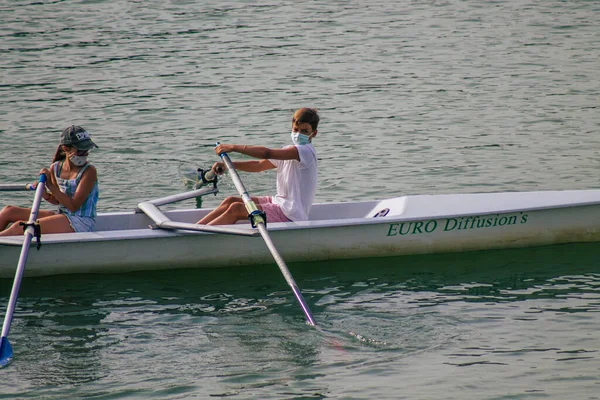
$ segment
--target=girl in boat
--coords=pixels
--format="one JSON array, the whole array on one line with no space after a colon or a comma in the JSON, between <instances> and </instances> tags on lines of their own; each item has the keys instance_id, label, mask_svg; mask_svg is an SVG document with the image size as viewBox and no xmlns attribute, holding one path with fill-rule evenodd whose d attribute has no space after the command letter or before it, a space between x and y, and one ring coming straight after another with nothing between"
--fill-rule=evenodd
<instances>
[{"instance_id":1,"label":"girl in boat","mask_svg":"<svg viewBox=\"0 0 600 400\"><path fill-rule=\"evenodd\" d=\"M265 213L268 222L286 222L307 220L309 212L316 192L317 182L317 162L316 151L312 144L312 140L317 134L319 116L316 109L310 108L300 108L293 115L291 137L293 145L286 146L281 149L271 149L266 147L258 146L223 144L218 145L215 150L216 154L235 152L259 159L258 161L242 161L233 163L235 168L247 172L259 172L271 169L277 168L277 194L273 196L252 197L258 208ZM238 197L227 197L217 208L200 220L198 224L220 225L225 224L233 224L238 221L248 219L248 214L242 199ZM222 173L226 167L223 162L218 162L213 165L213 172Z\"/></svg>"},{"instance_id":2,"label":"girl in boat","mask_svg":"<svg viewBox=\"0 0 600 400\"><path fill-rule=\"evenodd\" d=\"M46 190L43 195L43 199L54 205L58 205L58 211L39 210L38 219L42 233L90 232L95 230L96 205L98 198L98 192L97 172L95 167L87 162L87 158L91 149L99 147L91 139L89 133L82 127L73 125L65 129L61 135L61 139L50 168L44 168L39 172L46 175ZM8 205L0 211L0 236L10 236L23 235L23 227L19 222L27 222L31 209Z\"/></svg>"}]
</instances>

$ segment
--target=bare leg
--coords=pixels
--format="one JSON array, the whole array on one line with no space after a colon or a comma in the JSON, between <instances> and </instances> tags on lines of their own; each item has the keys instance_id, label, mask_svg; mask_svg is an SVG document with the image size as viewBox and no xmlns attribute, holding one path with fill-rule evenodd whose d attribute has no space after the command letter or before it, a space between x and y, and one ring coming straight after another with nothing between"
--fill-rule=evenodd
<instances>
[{"instance_id":1,"label":"bare leg","mask_svg":"<svg viewBox=\"0 0 600 400\"><path fill-rule=\"evenodd\" d=\"M71 226L67 217L63 214L56 214L38 219L42 234L61 233L75 232ZM0 231L0 236L20 236L24 234L23 227L19 224L21 221L15 221L11 227L1 232ZM27 219L22 221L23 222L27 222Z\"/></svg>"},{"instance_id":2,"label":"bare leg","mask_svg":"<svg viewBox=\"0 0 600 400\"><path fill-rule=\"evenodd\" d=\"M232 224L239 220L247 219L248 213L246 210L242 198L230 196L223 200L223 202L216 208L196 223L204 225L208 224L211 225L215 225ZM237 209L235 211L231 211L237 216L241 215L241 217L234 220L231 216L224 219L223 221L234 221L232 222L223 222L211 223L213 221L221 216L228 211L232 205L242 205L243 213ZM258 197L251 197L251 200L256 203L258 208L261 210L263 209L258 205Z\"/></svg>"},{"instance_id":3,"label":"bare leg","mask_svg":"<svg viewBox=\"0 0 600 400\"><path fill-rule=\"evenodd\" d=\"M246 220L248 217L248 212L243 202L236 202L231 204L229 208L221 215L208 224L211 225L223 225L234 224L238 221L242 220ZM262 207L257 204L257 208L262 211Z\"/></svg>"},{"instance_id":4,"label":"bare leg","mask_svg":"<svg viewBox=\"0 0 600 400\"><path fill-rule=\"evenodd\" d=\"M226 197L220 205L196 223L204 225L208 224L220 216L229 208L231 204L238 202L242 202L241 198L235 197Z\"/></svg>"},{"instance_id":5,"label":"bare leg","mask_svg":"<svg viewBox=\"0 0 600 400\"><path fill-rule=\"evenodd\" d=\"M0 213L0 230L4 230L11 223L18 221L28 221L31 212L31 208L26 208L14 206L9 206L4 207ZM38 210L38 218L42 218L54 215L57 212L45 210Z\"/></svg>"},{"instance_id":6,"label":"bare leg","mask_svg":"<svg viewBox=\"0 0 600 400\"><path fill-rule=\"evenodd\" d=\"M246 218L248 213L243 202L234 202L219 216L209 223L209 225L222 225L233 224L239 220Z\"/></svg>"}]
</instances>

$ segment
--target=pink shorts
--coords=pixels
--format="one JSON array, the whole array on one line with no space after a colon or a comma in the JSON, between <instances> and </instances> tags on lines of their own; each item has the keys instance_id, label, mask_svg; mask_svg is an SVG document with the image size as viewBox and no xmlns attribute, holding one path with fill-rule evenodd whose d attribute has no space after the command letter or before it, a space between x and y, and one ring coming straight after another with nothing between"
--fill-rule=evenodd
<instances>
[{"instance_id":1,"label":"pink shorts","mask_svg":"<svg viewBox=\"0 0 600 400\"><path fill-rule=\"evenodd\" d=\"M291 220L287 218L280 208L280 206L272 203L272 196L262 196L261 197L257 197L258 203L267 216L267 223L272 222L272 223L277 222L291 222Z\"/></svg>"}]
</instances>

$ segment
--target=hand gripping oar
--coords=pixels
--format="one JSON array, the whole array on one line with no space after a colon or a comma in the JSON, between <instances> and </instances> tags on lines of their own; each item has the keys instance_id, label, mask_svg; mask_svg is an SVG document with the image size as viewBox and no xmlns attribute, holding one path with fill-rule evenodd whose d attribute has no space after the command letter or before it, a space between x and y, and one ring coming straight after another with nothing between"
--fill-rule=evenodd
<instances>
[{"instance_id":1,"label":"hand gripping oar","mask_svg":"<svg viewBox=\"0 0 600 400\"><path fill-rule=\"evenodd\" d=\"M33 203L28 223L25 224L24 235L24 239L20 256L18 263L14 281L2 329L0 341L0 368L4 367L11 362L13 355L12 348L8 340L8 335L12 319L18 296L20 285L24 271L32 238L39 227L35 225L43 193L45 189L46 175L42 173L39 178L39 182L37 186Z\"/></svg>"},{"instance_id":2,"label":"hand gripping oar","mask_svg":"<svg viewBox=\"0 0 600 400\"><path fill-rule=\"evenodd\" d=\"M249 213L252 225L258 229L280 270L301 306L304 312L308 322L311 326L315 326L316 324L310 310L303 297L297 285L287 267L283 259L277 250L270 237L266 228L264 215L255 205L243 184L229 156L224 152L219 154L228 169L231 177Z\"/></svg>"}]
</instances>

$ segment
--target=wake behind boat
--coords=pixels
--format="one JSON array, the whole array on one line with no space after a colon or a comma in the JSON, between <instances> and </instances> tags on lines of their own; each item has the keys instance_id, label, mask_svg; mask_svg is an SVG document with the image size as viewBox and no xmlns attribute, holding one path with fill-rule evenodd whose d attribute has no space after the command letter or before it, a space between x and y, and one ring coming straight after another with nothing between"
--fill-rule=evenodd
<instances>
[{"instance_id":1,"label":"wake behind boat","mask_svg":"<svg viewBox=\"0 0 600 400\"><path fill-rule=\"evenodd\" d=\"M405 196L372 201L313 204L308 221L283 223L268 223L267 228L276 247L287 262L391 256L411 254L465 251L600 241L600 190L573 190L569 191L549 191ZM80 273L110 273L179 268L192 268L273 263L272 256L254 228L248 223L213 228L194 224L211 210L207 208L160 211L159 206L172 202L217 192L216 186L142 203L137 211L101 213L97 216L97 232L52 234L42 235L42 249L30 251L25 276L37 276ZM0 278L13 278L23 242L23 236L0 238Z\"/></svg>"}]
</instances>

